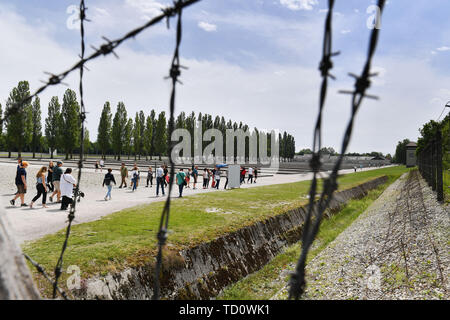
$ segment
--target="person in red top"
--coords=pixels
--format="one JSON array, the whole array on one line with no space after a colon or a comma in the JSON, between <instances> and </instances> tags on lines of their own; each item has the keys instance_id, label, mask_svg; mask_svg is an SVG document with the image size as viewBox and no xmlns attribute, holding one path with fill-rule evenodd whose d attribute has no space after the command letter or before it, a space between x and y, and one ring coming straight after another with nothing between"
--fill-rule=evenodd
<instances>
[{"instance_id":1,"label":"person in red top","mask_svg":"<svg viewBox=\"0 0 450 320\"><path fill-rule=\"evenodd\" d=\"M241 185L243 183L245 183L245 179L246 171L244 166L241 170L241 174L240 181Z\"/></svg>"}]
</instances>

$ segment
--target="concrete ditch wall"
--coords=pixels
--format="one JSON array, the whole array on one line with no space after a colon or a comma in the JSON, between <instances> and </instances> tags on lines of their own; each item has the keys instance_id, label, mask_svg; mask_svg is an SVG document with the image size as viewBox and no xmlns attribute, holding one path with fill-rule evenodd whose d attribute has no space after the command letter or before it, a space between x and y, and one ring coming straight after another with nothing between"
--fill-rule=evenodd
<instances>
[{"instance_id":1,"label":"concrete ditch wall","mask_svg":"<svg viewBox=\"0 0 450 320\"><path fill-rule=\"evenodd\" d=\"M166 299L208 299L216 296L227 286L260 269L278 254L285 246L290 245L300 240L307 206L303 206L298 208L270 218L203 244L177 252L165 252L168 259L165 263L166 268L163 268L161 282L161 296ZM151 299L153 292L153 263L136 268L130 268L118 273L82 281L82 289L72 293L79 299ZM387 175L362 184L356 187L335 193L330 209L331 214L337 212L341 206L351 199L364 197L371 190L388 181Z\"/></svg>"}]
</instances>

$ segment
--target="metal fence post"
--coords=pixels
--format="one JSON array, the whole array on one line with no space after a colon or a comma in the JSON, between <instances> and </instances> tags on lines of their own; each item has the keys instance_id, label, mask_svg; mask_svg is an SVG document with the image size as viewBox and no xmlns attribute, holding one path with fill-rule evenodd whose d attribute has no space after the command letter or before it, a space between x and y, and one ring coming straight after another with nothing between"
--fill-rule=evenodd
<instances>
[{"instance_id":1,"label":"metal fence post","mask_svg":"<svg viewBox=\"0 0 450 320\"><path fill-rule=\"evenodd\" d=\"M437 145L435 137L431 142L431 167L430 165L431 171L431 186L433 191L436 191L436 174L437 154Z\"/></svg>"},{"instance_id":2,"label":"metal fence post","mask_svg":"<svg viewBox=\"0 0 450 320\"><path fill-rule=\"evenodd\" d=\"M442 135L440 130L438 130L436 134L436 182L437 200L440 201L440 202L444 200L443 187L443 171L442 160L443 156L442 151Z\"/></svg>"}]
</instances>

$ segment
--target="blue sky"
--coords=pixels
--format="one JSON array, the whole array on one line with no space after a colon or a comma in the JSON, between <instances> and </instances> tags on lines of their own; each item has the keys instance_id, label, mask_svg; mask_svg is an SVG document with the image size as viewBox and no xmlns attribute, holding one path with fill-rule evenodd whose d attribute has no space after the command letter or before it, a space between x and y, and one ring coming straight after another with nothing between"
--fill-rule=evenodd
<instances>
[{"instance_id":1,"label":"blue sky","mask_svg":"<svg viewBox=\"0 0 450 320\"><path fill-rule=\"evenodd\" d=\"M298 149L311 146L313 126L317 112L320 78L317 68L321 55L324 22L328 0L220 0L211 1L205 0L186 9L183 15L184 30L181 51L182 63L190 68L182 73L182 83L177 100L177 110L204 112L221 115L260 128L286 130L294 134ZM445 103L450 99L450 30L447 15L450 3L443 0L390 0L386 7L378 50L372 68L381 74L374 82L371 92L380 96L380 101L365 101L358 116L350 151L357 152L381 151L385 153L394 153L396 142L405 138L417 139L419 126L439 116ZM75 62L79 50L79 30L66 27L73 13L69 10L71 5L78 5L77 1L63 0L17 0L13 2L0 0L0 28L5 36L4 49L0 51L0 103L4 104L9 92L20 80L28 79L33 90L39 86L39 79L45 79L43 71L59 72ZM174 44L174 19L169 31L163 22L118 49L119 61L112 56L91 61L86 78L86 102L91 139L96 137L98 120L104 101L110 100L114 108L119 101L124 101L131 117L140 109L168 110L170 84L162 79L167 73ZM335 67L332 72L338 79L330 85L324 120L324 143L338 150L350 109L350 97L336 94L339 89L351 89L353 84L347 72L360 73L365 59L370 31L366 25L370 15L366 9L376 1L336 0L333 24L334 49L343 52L334 61ZM114 38L144 23L170 2L147 0L86 0L88 9L87 42L94 45L101 44L101 35ZM46 107L52 95L62 96L66 87L54 87L40 96L45 117ZM72 88L77 89L77 78L74 74L66 80Z\"/></svg>"}]
</instances>

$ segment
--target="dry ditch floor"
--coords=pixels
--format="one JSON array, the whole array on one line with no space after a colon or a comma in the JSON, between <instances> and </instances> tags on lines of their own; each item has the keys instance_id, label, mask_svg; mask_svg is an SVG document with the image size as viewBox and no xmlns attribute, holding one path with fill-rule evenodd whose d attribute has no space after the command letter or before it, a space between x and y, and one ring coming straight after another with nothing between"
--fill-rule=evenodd
<instances>
[{"instance_id":1,"label":"dry ditch floor","mask_svg":"<svg viewBox=\"0 0 450 320\"><path fill-rule=\"evenodd\" d=\"M394 299L450 299L448 278L450 265L449 251L450 247L450 207L437 203L435 195L416 170L404 175L394 183L348 228L343 232L325 249L314 258L307 266L307 289L303 299L369 299L373 300ZM286 299L286 288L272 298L277 299Z\"/></svg>"}]
</instances>

